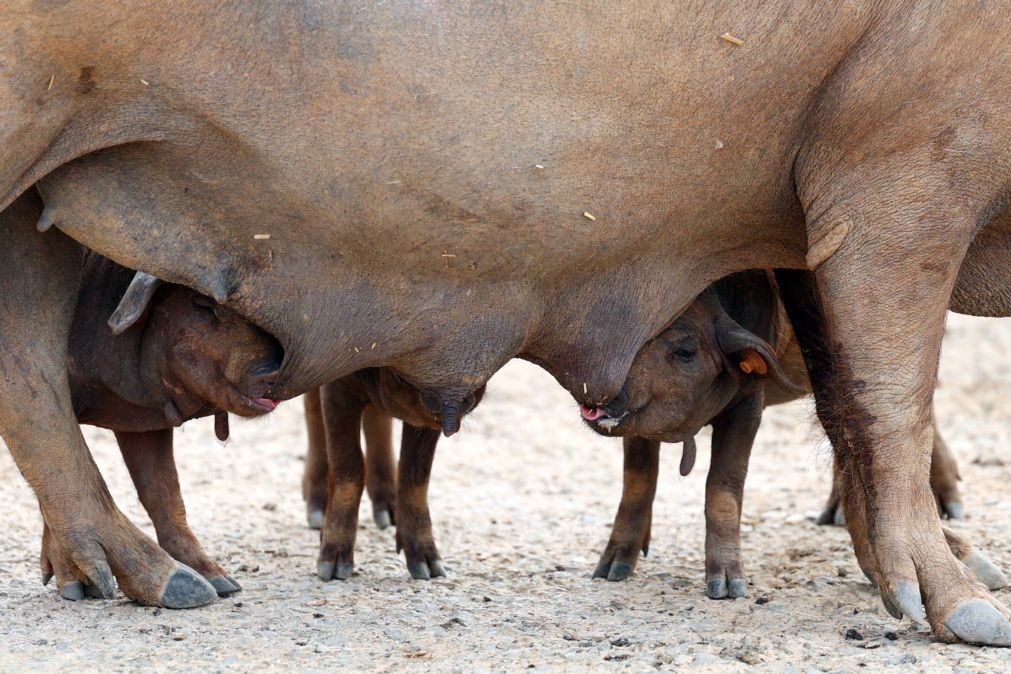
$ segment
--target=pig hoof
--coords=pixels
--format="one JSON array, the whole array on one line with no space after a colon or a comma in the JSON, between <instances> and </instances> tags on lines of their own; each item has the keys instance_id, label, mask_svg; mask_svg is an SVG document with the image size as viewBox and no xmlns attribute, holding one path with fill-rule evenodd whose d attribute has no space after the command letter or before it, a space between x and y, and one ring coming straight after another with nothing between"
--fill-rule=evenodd
<instances>
[{"instance_id":1,"label":"pig hoof","mask_svg":"<svg viewBox=\"0 0 1011 674\"><path fill-rule=\"evenodd\" d=\"M844 511L841 507L837 507L834 517L833 522L835 526L843 527L846 526L846 520Z\"/></svg>"},{"instance_id":2,"label":"pig hoof","mask_svg":"<svg viewBox=\"0 0 1011 674\"><path fill-rule=\"evenodd\" d=\"M441 559L437 559L430 561L429 566L432 578L439 577L447 577L447 573L445 568Z\"/></svg>"},{"instance_id":3,"label":"pig hoof","mask_svg":"<svg viewBox=\"0 0 1011 674\"><path fill-rule=\"evenodd\" d=\"M973 551L963 562L975 575L978 580L990 590L995 590L1003 588L1008 585L1008 579L998 567L991 562L988 558L978 551Z\"/></svg>"},{"instance_id":4,"label":"pig hoof","mask_svg":"<svg viewBox=\"0 0 1011 674\"><path fill-rule=\"evenodd\" d=\"M321 580L325 581L329 581L333 579L342 580L346 580L351 577L353 569L353 563L340 561L336 563L326 561L322 561L317 563L317 573Z\"/></svg>"},{"instance_id":5,"label":"pig hoof","mask_svg":"<svg viewBox=\"0 0 1011 674\"><path fill-rule=\"evenodd\" d=\"M834 523L836 508L833 506L826 506L819 514L816 519L816 524L822 526L831 525Z\"/></svg>"},{"instance_id":6,"label":"pig hoof","mask_svg":"<svg viewBox=\"0 0 1011 674\"><path fill-rule=\"evenodd\" d=\"M429 568L427 564L419 561L420 562L408 562L407 566L412 579L419 580L429 580L431 576Z\"/></svg>"},{"instance_id":7,"label":"pig hoof","mask_svg":"<svg viewBox=\"0 0 1011 674\"><path fill-rule=\"evenodd\" d=\"M917 582L907 580L898 582L890 594L885 593L881 594L886 608L892 616L900 620L904 614L913 621L922 626L929 627L922 602L920 589Z\"/></svg>"},{"instance_id":8,"label":"pig hoof","mask_svg":"<svg viewBox=\"0 0 1011 674\"><path fill-rule=\"evenodd\" d=\"M955 502L944 504L943 509L948 518L952 520L964 520L964 508L963 503Z\"/></svg>"},{"instance_id":9,"label":"pig hoof","mask_svg":"<svg viewBox=\"0 0 1011 674\"><path fill-rule=\"evenodd\" d=\"M307 512L307 523L309 528L313 530L319 530L322 528L324 520L324 513L320 510L312 510Z\"/></svg>"},{"instance_id":10,"label":"pig hoof","mask_svg":"<svg viewBox=\"0 0 1011 674\"><path fill-rule=\"evenodd\" d=\"M1011 646L1011 624L999 610L987 601L980 599L974 599L957 607L948 617L945 621L945 625L956 637L965 642L973 644L1004 646Z\"/></svg>"},{"instance_id":11,"label":"pig hoof","mask_svg":"<svg viewBox=\"0 0 1011 674\"><path fill-rule=\"evenodd\" d=\"M53 574L49 572L42 572L42 583L43 587L47 586L53 577Z\"/></svg>"},{"instance_id":12,"label":"pig hoof","mask_svg":"<svg viewBox=\"0 0 1011 674\"><path fill-rule=\"evenodd\" d=\"M706 592L707 597L711 599L723 599L728 597L728 586L725 578L716 578L707 581Z\"/></svg>"},{"instance_id":13,"label":"pig hoof","mask_svg":"<svg viewBox=\"0 0 1011 674\"><path fill-rule=\"evenodd\" d=\"M627 580L635 570L640 546L620 545L616 546L609 543L602 554L594 571L592 578L602 578L612 582ZM641 546L644 551L649 546Z\"/></svg>"},{"instance_id":14,"label":"pig hoof","mask_svg":"<svg viewBox=\"0 0 1011 674\"><path fill-rule=\"evenodd\" d=\"M393 522L390 511L384 509L374 511L374 520L376 525L380 530L384 530L392 526Z\"/></svg>"},{"instance_id":15,"label":"pig hoof","mask_svg":"<svg viewBox=\"0 0 1011 674\"><path fill-rule=\"evenodd\" d=\"M187 566L180 564L170 578L161 597L160 603L164 608L179 609L193 608L211 603L217 598L217 593L212 585L205 579Z\"/></svg>"},{"instance_id":16,"label":"pig hoof","mask_svg":"<svg viewBox=\"0 0 1011 674\"><path fill-rule=\"evenodd\" d=\"M614 582L627 580L633 574L633 567L626 563L620 562L616 562L611 564L606 576L607 580Z\"/></svg>"},{"instance_id":17,"label":"pig hoof","mask_svg":"<svg viewBox=\"0 0 1011 674\"><path fill-rule=\"evenodd\" d=\"M75 581L65 584L59 588L59 594L63 599L71 601L79 601L84 599L84 585L80 582Z\"/></svg>"},{"instance_id":18,"label":"pig hoof","mask_svg":"<svg viewBox=\"0 0 1011 674\"><path fill-rule=\"evenodd\" d=\"M221 597L227 596L235 593L241 590L241 587L231 579L223 576L217 576L209 580L210 583L214 588L218 596Z\"/></svg>"},{"instance_id":19,"label":"pig hoof","mask_svg":"<svg viewBox=\"0 0 1011 674\"><path fill-rule=\"evenodd\" d=\"M747 581L741 578L733 578L728 585L728 597L734 599L747 597Z\"/></svg>"},{"instance_id":20,"label":"pig hoof","mask_svg":"<svg viewBox=\"0 0 1011 674\"><path fill-rule=\"evenodd\" d=\"M84 584L84 597L91 599L101 599L106 598L103 594L100 588L96 586L89 583Z\"/></svg>"}]
</instances>

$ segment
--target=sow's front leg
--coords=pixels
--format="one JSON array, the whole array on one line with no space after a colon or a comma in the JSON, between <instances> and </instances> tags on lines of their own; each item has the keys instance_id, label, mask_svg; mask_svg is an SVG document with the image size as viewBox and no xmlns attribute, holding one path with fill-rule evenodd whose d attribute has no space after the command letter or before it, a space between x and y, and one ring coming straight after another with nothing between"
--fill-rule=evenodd
<instances>
[{"instance_id":1,"label":"sow's front leg","mask_svg":"<svg viewBox=\"0 0 1011 674\"><path fill-rule=\"evenodd\" d=\"M188 524L173 453L173 428L148 432L116 432L116 438L141 502L147 511L155 528L159 545L175 559L192 568L210 582L220 596L226 596L241 590L241 586L225 572L223 568L208 556Z\"/></svg>"},{"instance_id":2,"label":"sow's front leg","mask_svg":"<svg viewBox=\"0 0 1011 674\"><path fill-rule=\"evenodd\" d=\"M752 447L761 421L763 404L761 392L743 399L720 415L713 423L712 461L707 480L705 504L706 528L705 556L706 576L706 595L712 599L747 597L747 580L742 569L741 559L740 526L744 486Z\"/></svg>"},{"instance_id":3,"label":"sow's front leg","mask_svg":"<svg viewBox=\"0 0 1011 674\"><path fill-rule=\"evenodd\" d=\"M640 552L645 556L648 552L651 526L652 507L658 479L660 442L640 438L623 438L624 458L622 495L610 538L601 556L593 575L594 578L605 578L610 581L626 580L635 569Z\"/></svg>"},{"instance_id":4,"label":"sow's front leg","mask_svg":"<svg viewBox=\"0 0 1011 674\"><path fill-rule=\"evenodd\" d=\"M17 465L37 495L47 527L51 566L65 574L64 581L86 584L94 595L112 598L116 579L126 595L143 604L182 608L204 605L217 597L213 587L197 573L172 559L119 512L87 447L73 412L67 373L67 342L78 289L81 257L80 248L55 229L42 235L34 229L42 208L33 190L13 203L0 216L0 431Z\"/></svg>"}]
</instances>

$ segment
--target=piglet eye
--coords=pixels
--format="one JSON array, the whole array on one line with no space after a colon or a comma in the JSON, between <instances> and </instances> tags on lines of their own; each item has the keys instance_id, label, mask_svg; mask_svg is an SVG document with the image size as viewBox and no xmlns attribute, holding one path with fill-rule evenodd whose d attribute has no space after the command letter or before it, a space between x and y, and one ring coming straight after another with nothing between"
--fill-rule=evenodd
<instances>
[{"instance_id":1,"label":"piglet eye","mask_svg":"<svg viewBox=\"0 0 1011 674\"><path fill-rule=\"evenodd\" d=\"M210 312L216 317L218 316L219 305L212 299L206 296L198 294L194 294L192 297L192 301L194 305Z\"/></svg>"},{"instance_id":2,"label":"piglet eye","mask_svg":"<svg viewBox=\"0 0 1011 674\"><path fill-rule=\"evenodd\" d=\"M675 341L666 341L665 343L669 357L673 360L688 361L696 357L697 352L696 345L690 341L682 340Z\"/></svg>"}]
</instances>

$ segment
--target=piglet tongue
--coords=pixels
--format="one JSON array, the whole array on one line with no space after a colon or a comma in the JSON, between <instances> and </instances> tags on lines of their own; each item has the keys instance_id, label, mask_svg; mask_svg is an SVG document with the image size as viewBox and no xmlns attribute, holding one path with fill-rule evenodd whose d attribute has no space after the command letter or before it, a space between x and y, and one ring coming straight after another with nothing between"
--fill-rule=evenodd
<instances>
[{"instance_id":1,"label":"piglet tongue","mask_svg":"<svg viewBox=\"0 0 1011 674\"><path fill-rule=\"evenodd\" d=\"M279 405L279 401L274 400L269 398L258 398L254 399L255 404L256 403L267 411L271 411Z\"/></svg>"},{"instance_id":2,"label":"piglet tongue","mask_svg":"<svg viewBox=\"0 0 1011 674\"><path fill-rule=\"evenodd\" d=\"M696 458L696 444L693 436L683 441L683 452L680 464L680 474L685 477L691 472L694 466Z\"/></svg>"},{"instance_id":3,"label":"piglet tongue","mask_svg":"<svg viewBox=\"0 0 1011 674\"><path fill-rule=\"evenodd\" d=\"M215 436L222 442L228 441L229 433L229 420L227 412L221 412L215 415L214 420Z\"/></svg>"},{"instance_id":4,"label":"piglet tongue","mask_svg":"<svg viewBox=\"0 0 1011 674\"><path fill-rule=\"evenodd\" d=\"M602 408L596 407L591 407L584 405L580 405L580 411L582 418L588 421L594 421L608 415L606 413Z\"/></svg>"}]
</instances>

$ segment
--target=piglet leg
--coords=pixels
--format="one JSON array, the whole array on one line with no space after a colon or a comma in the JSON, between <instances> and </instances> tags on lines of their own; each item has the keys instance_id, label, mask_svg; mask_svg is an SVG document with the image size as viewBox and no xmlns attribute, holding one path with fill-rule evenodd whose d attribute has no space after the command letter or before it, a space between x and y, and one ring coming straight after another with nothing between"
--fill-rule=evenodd
<instances>
[{"instance_id":1,"label":"piglet leg","mask_svg":"<svg viewBox=\"0 0 1011 674\"><path fill-rule=\"evenodd\" d=\"M394 454L392 440L392 418L389 414L370 404L363 410L362 423L366 446L366 486L372 506L374 520L379 529L385 529L395 524L396 500L396 460Z\"/></svg>"},{"instance_id":2,"label":"piglet leg","mask_svg":"<svg viewBox=\"0 0 1011 674\"><path fill-rule=\"evenodd\" d=\"M428 486L436 447L440 431L416 427L404 422L399 467L396 540L398 551L404 551L411 578L424 580L447 575L435 544L428 504Z\"/></svg>"},{"instance_id":3,"label":"piglet leg","mask_svg":"<svg viewBox=\"0 0 1011 674\"><path fill-rule=\"evenodd\" d=\"M159 545L175 559L193 569L210 582L219 596L224 596L240 591L242 587L226 573L224 569L209 557L188 524L173 453L173 428L144 432L119 432L115 434L123 457L142 503L147 511L155 528Z\"/></svg>"},{"instance_id":4,"label":"piglet leg","mask_svg":"<svg viewBox=\"0 0 1011 674\"><path fill-rule=\"evenodd\" d=\"M648 551L651 526L652 506L655 494L659 467L659 453L660 443L640 438L624 438L624 460L622 497L609 540L594 572L593 577L616 581L627 579L635 569L640 552L645 556Z\"/></svg>"},{"instance_id":5,"label":"piglet leg","mask_svg":"<svg viewBox=\"0 0 1011 674\"><path fill-rule=\"evenodd\" d=\"M761 420L762 408L762 394L757 393L743 399L720 415L713 423L712 460L707 480L705 505L706 527L706 594L710 599L739 598L747 596L747 581L742 569L740 543L740 522L744 487L752 446Z\"/></svg>"},{"instance_id":6,"label":"piglet leg","mask_svg":"<svg viewBox=\"0 0 1011 674\"><path fill-rule=\"evenodd\" d=\"M314 388L304 394L303 398L308 436L308 445L302 481L303 498L306 504L307 523L310 529L320 529L323 525L324 515L327 502L327 480L328 466L325 429L319 388Z\"/></svg>"},{"instance_id":7,"label":"piglet leg","mask_svg":"<svg viewBox=\"0 0 1011 674\"><path fill-rule=\"evenodd\" d=\"M321 402L326 431L326 448L329 467L328 480L328 500L320 540L320 549L317 566L318 576L325 581L350 579L353 570L359 506L364 489L365 467L360 437L362 405L349 397L339 383L332 383L322 386Z\"/></svg>"}]
</instances>

